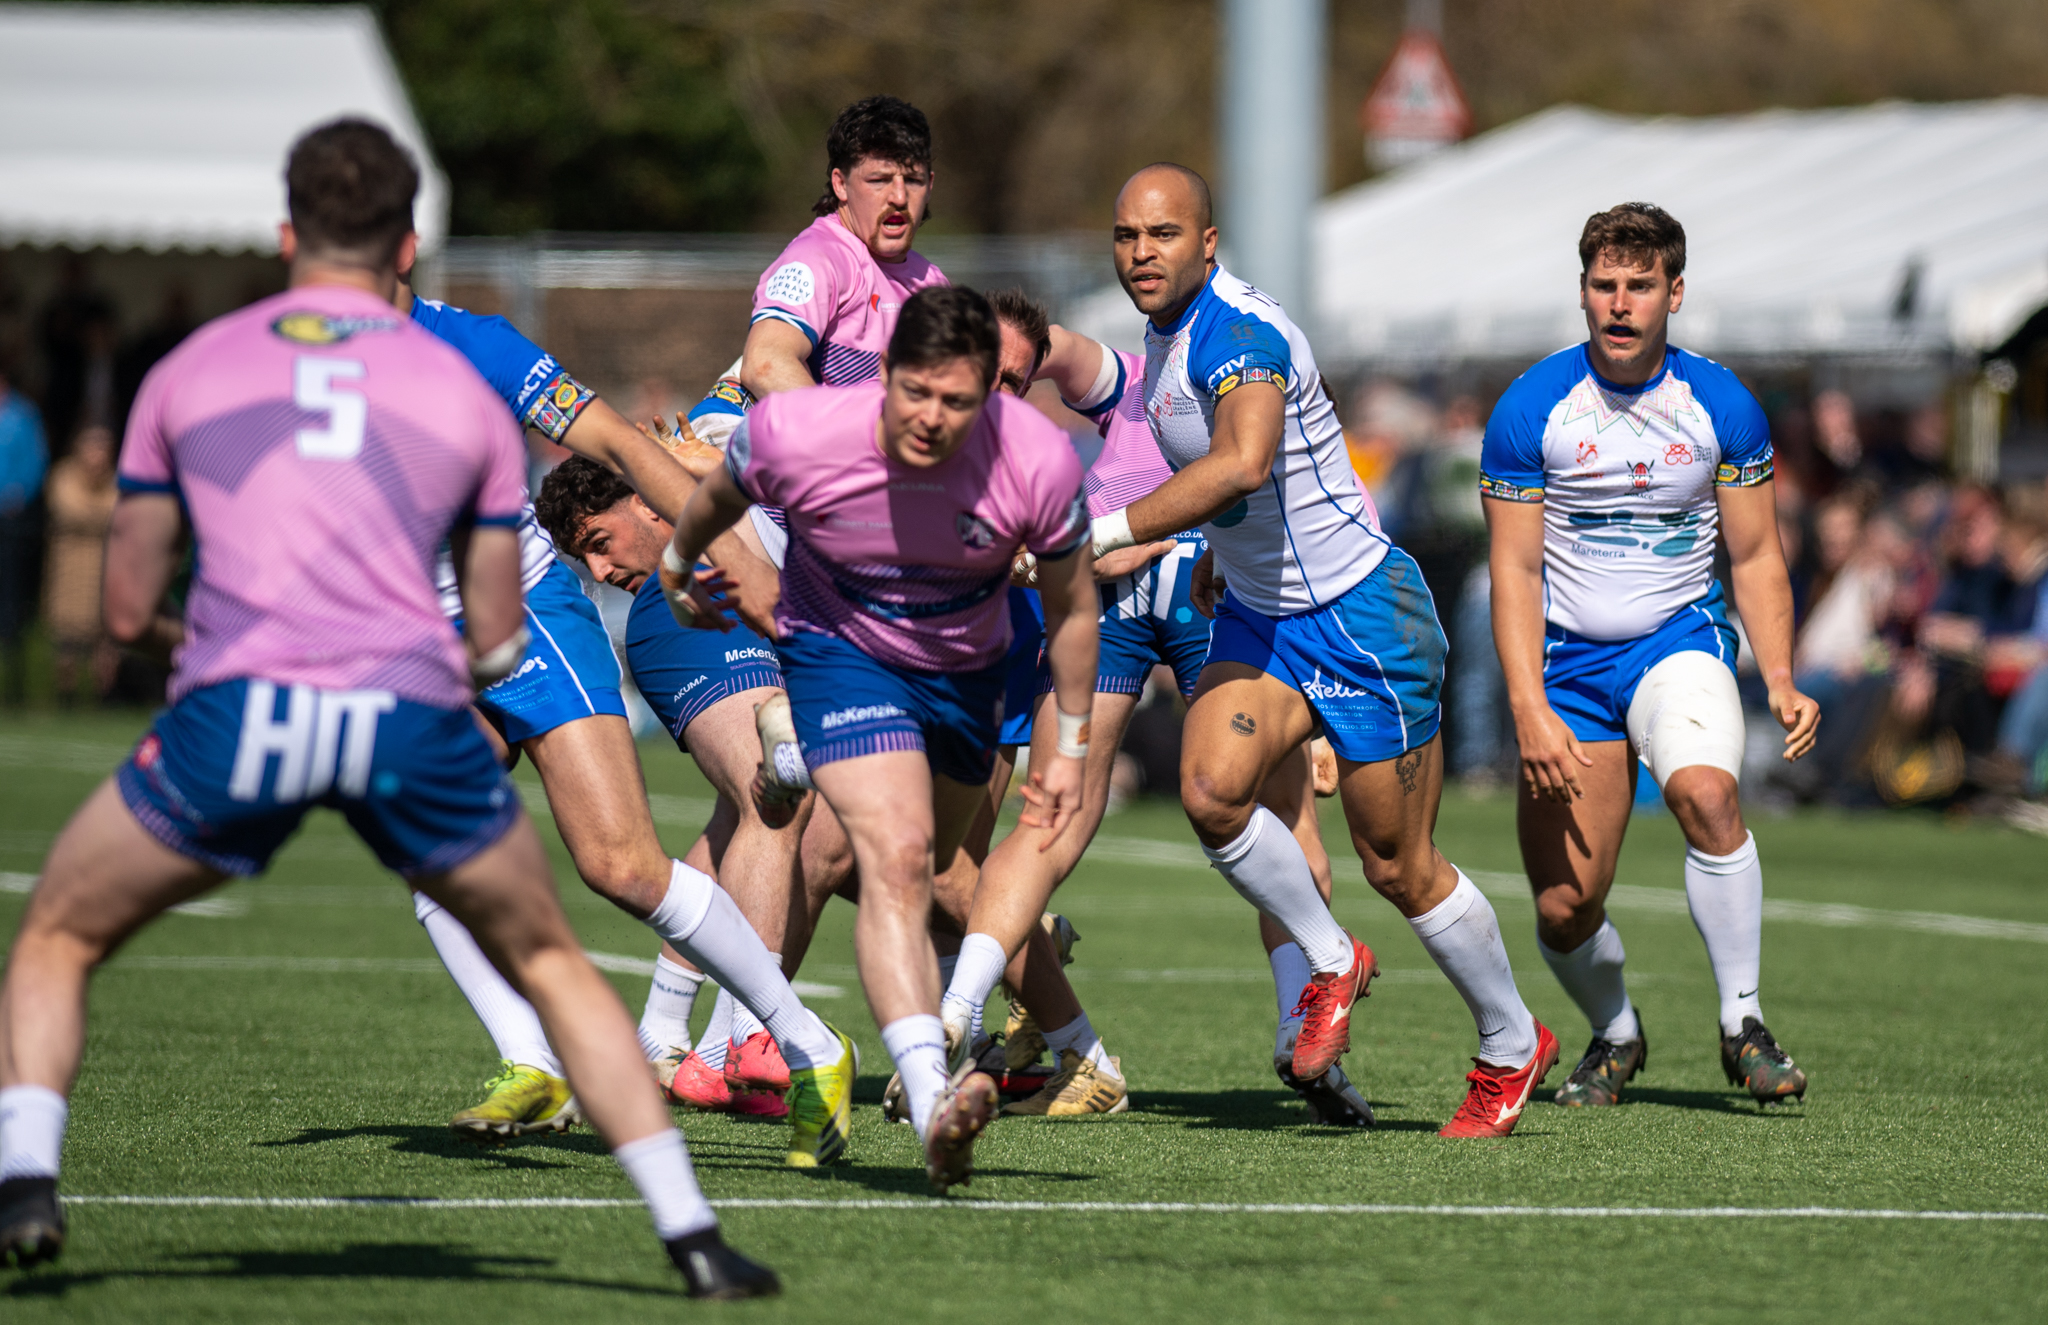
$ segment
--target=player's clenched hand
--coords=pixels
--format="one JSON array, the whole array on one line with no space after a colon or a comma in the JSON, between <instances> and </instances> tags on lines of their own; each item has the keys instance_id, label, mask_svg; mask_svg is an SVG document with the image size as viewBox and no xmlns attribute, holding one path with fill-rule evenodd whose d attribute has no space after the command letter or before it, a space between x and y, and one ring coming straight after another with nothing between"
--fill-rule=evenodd
<instances>
[{"instance_id":1,"label":"player's clenched hand","mask_svg":"<svg viewBox=\"0 0 2048 1325\"><path fill-rule=\"evenodd\" d=\"M1516 732L1521 754L1522 776L1531 788L1532 795L1566 803L1585 794L1578 780L1578 767L1593 767L1593 761L1585 754L1568 726L1546 704L1539 713L1528 717L1516 714Z\"/></svg>"},{"instance_id":2,"label":"player's clenched hand","mask_svg":"<svg viewBox=\"0 0 2048 1325\"><path fill-rule=\"evenodd\" d=\"M1035 763L1022 794L1028 806L1019 816L1020 825L1050 830L1038 847L1042 853L1058 841L1081 804L1085 759L1054 753Z\"/></svg>"},{"instance_id":3,"label":"player's clenched hand","mask_svg":"<svg viewBox=\"0 0 2048 1325\"><path fill-rule=\"evenodd\" d=\"M1783 758L1788 761L1797 760L1812 750L1817 738L1817 730L1821 715L1817 702L1789 685L1769 691L1768 702L1770 710L1787 732L1784 742Z\"/></svg>"},{"instance_id":4,"label":"player's clenched hand","mask_svg":"<svg viewBox=\"0 0 2048 1325\"><path fill-rule=\"evenodd\" d=\"M1212 548L1205 551L1194 563L1190 570L1190 599L1192 604L1204 617L1214 619L1217 597L1225 587L1222 578L1214 574L1214 553Z\"/></svg>"},{"instance_id":5,"label":"player's clenched hand","mask_svg":"<svg viewBox=\"0 0 2048 1325\"><path fill-rule=\"evenodd\" d=\"M725 615L726 595L738 587L718 567L702 567L691 573L679 573L664 565L658 572L663 593L676 620L686 628L710 629L722 633L730 632L734 625Z\"/></svg>"},{"instance_id":6,"label":"player's clenched hand","mask_svg":"<svg viewBox=\"0 0 2048 1325\"><path fill-rule=\"evenodd\" d=\"M1094 578L1099 582L1111 581L1135 573L1173 551L1176 545L1172 539L1144 544L1138 544L1117 550L1095 560L1093 564Z\"/></svg>"}]
</instances>

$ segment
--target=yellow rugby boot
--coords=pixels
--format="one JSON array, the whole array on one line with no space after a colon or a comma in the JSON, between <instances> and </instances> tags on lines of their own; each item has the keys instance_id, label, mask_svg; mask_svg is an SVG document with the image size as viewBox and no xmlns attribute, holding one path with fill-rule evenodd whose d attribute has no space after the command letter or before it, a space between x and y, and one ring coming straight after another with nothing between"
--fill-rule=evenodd
<instances>
[{"instance_id":1,"label":"yellow rugby boot","mask_svg":"<svg viewBox=\"0 0 2048 1325\"><path fill-rule=\"evenodd\" d=\"M860 1065L857 1048L850 1039L826 1023L838 1044L838 1055L833 1064L791 1069L791 1083L786 1096L791 1126L786 1162L790 1167L811 1168L837 1163L845 1157L850 1127L850 1095Z\"/></svg>"},{"instance_id":2,"label":"yellow rugby boot","mask_svg":"<svg viewBox=\"0 0 2048 1325\"><path fill-rule=\"evenodd\" d=\"M486 1083L487 1095L481 1102L454 1115L449 1126L457 1135L478 1144L499 1145L513 1137L549 1132L566 1132L583 1119L567 1081L534 1067L501 1060L499 1073Z\"/></svg>"},{"instance_id":3,"label":"yellow rugby boot","mask_svg":"<svg viewBox=\"0 0 2048 1325\"><path fill-rule=\"evenodd\" d=\"M1110 1058L1111 1070L1106 1072L1074 1050L1061 1052L1060 1069L1037 1094L1005 1106L1002 1113L1015 1116L1071 1117L1121 1113L1127 1110L1129 1101L1127 1085L1120 1074L1120 1059Z\"/></svg>"},{"instance_id":4,"label":"yellow rugby boot","mask_svg":"<svg viewBox=\"0 0 2048 1325\"><path fill-rule=\"evenodd\" d=\"M1005 1071L1015 1073L1038 1063L1048 1048L1042 1033L1030 1011L1005 985L1005 993L1009 996L1010 1008L1003 1035ZM1081 937L1064 914L1048 913L1041 917L1040 924L1054 940L1062 968L1071 965L1073 957L1072 949Z\"/></svg>"}]
</instances>

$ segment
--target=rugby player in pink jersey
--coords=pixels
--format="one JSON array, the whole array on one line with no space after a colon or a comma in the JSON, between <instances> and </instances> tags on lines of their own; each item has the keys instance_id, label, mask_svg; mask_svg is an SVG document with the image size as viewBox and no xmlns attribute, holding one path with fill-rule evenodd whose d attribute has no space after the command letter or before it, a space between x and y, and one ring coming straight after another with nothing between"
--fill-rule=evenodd
<instances>
[{"instance_id":1,"label":"rugby player in pink jersey","mask_svg":"<svg viewBox=\"0 0 2048 1325\"><path fill-rule=\"evenodd\" d=\"M94 792L53 846L13 944L0 997L0 1258L31 1264L61 1251L65 1221L55 1192L69 1091L83 1058L89 973L150 918L233 877L258 874L316 804L338 809L383 862L465 922L538 1012L591 1119L646 1199L660 1235L695 1296L748 1297L777 1291L774 1274L727 1249L643 1061L624 1005L583 954L562 910L539 838L468 707L474 688L506 673L525 649L517 526L524 499L524 456L517 428L492 390L458 353L391 309L398 267L411 265L417 167L382 128L345 119L311 131L294 146L286 173L291 222L291 288L203 327L150 372L137 399L120 463L122 498L109 539L104 596L109 633L130 644L163 634L159 611L187 535L206 548L192 582L166 709L121 768ZM453 534L466 634L449 630L432 580L435 552Z\"/></svg>"},{"instance_id":2,"label":"rugby player in pink jersey","mask_svg":"<svg viewBox=\"0 0 2048 1325\"><path fill-rule=\"evenodd\" d=\"M818 219L788 245L758 281L745 355L690 415L689 431L720 447L757 396L820 384L843 385L874 380L902 304L917 290L947 284L943 272L909 247L926 214L933 176L931 134L922 111L896 98L875 95L842 109L826 137L826 186L813 209ZM720 789L722 818L754 824L763 809L795 824L804 907L793 906L787 889L753 886L735 871L720 873L750 921L793 973L818 912L833 894L857 895L852 851L830 809L816 810L801 786L782 787L767 779L769 796L753 807L727 785L731 702L699 711L687 704L665 720L679 740L711 756L704 769ZM697 1047L664 1069L671 1097L699 1108L747 1108L754 1089L788 1077L775 1043L742 1001L721 990ZM723 545L715 550L722 566L741 583L748 622L758 627L773 608L786 535L779 508L754 506L744 526L772 567ZM1007 971L1011 986L1061 1025L1082 1009L1061 969L1063 949L1051 934L1035 934ZM959 934L946 930L964 923L988 835L983 830L941 875L939 894L947 917L937 934L943 968L950 968ZM729 695L744 678L699 647L700 661L680 668L667 658L662 681L701 697L717 689ZM1029 385L1036 349L1005 342L1001 375L1018 394ZM759 705L765 745L787 734L787 706L778 699ZM1021 708L1028 709L1036 674L1037 640L1020 641ZM1022 591L1011 592L1012 616L1021 622L1032 613ZM995 773L1002 792L1009 787L1009 764L1000 761ZM683 982L692 973L663 966L662 979ZM648 1001L651 1018L663 985L659 979Z\"/></svg>"},{"instance_id":3,"label":"rugby player in pink jersey","mask_svg":"<svg viewBox=\"0 0 2048 1325\"><path fill-rule=\"evenodd\" d=\"M679 622L726 626L714 596L733 587L717 567L690 572L712 540L759 500L786 509L790 536L776 621L795 734L809 777L847 830L863 884L855 950L871 1007L901 1078L934 1189L941 1192L972 1174L972 1143L996 1110L995 1083L971 1065L948 1077L934 952L927 936L936 860L951 860L984 796L998 734L1010 627L1004 592L1018 547L1038 557L1061 736L1051 757L1033 771L1026 819L1056 831L1071 820L1080 795L1096 643L1080 464L1065 433L1026 403L993 391L1001 339L988 303L970 290L926 289L907 300L883 361L883 382L783 393L758 404L728 442L726 467L705 480L684 510L662 565L662 584Z\"/></svg>"}]
</instances>

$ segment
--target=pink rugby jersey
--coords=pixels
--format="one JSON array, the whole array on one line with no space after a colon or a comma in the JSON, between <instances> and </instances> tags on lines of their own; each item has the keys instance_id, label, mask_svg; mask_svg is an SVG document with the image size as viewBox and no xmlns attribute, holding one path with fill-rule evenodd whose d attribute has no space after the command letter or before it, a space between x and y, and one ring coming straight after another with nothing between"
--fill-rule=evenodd
<instances>
[{"instance_id":1,"label":"pink rugby jersey","mask_svg":"<svg viewBox=\"0 0 2048 1325\"><path fill-rule=\"evenodd\" d=\"M1012 559L1020 546L1048 560L1071 554L1089 535L1079 461L1065 432L1024 401L994 393L961 450L936 467L919 468L892 461L880 452L878 428L885 387L876 381L849 387L818 387L773 395L754 407L728 443L727 468L751 499L785 507L791 529L777 626L841 637L883 663L921 671L972 670L1000 663L1011 640L1005 591Z\"/></svg>"},{"instance_id":2,"label":"pink rugby jersey","mask_svg":"<svg viewBox=\"0 0 2048 1325\"><path fill-rule=\"evenodd\" d=\"M1106 359L1102 379L1083 401L1065 403L1094 422L1105 444L1084 478L1089 512L1092 517L1124 508L1162 486L1173 473L1152 434L1144 407L1144 362L1142 356L1102 347Z\"/></svg>"},{"instance_id":3,"label":"pink rugby jersey","mask_svg":"<svg viewBox=\"0 0 2048 1325\"><path fill-rule=\"evenodd\" d=\"M432 577L436 549L457 522L517 527L526 497L522 438L503 402L459 352L368 292L331 285L288 290L205 325L148 373L132 411L118 470L122 491L180 494L195 538L196 567L186 606L186 640L176 654L170 697L234 678L259 678L329 689L383 688L413 702L457 708L472 697L464 650L441 609Z\"/></svg>"},{"instance_id":4,"label":"pink rugby jersey","mask_svg":"<svg viewBox=\"0 0 2048 1325\"><path fill-rule=\"evenodd\" d=\"M814 377L825 385L848 385L880 376L880 361L905 301L918 290L949 283L940 269L912 250L901 263L878 263L866 246L832 214L818 219L793 239L757 284L751 321L781 319L803 331L814 347L808 364Z\"/></svg>"}]
</instances>

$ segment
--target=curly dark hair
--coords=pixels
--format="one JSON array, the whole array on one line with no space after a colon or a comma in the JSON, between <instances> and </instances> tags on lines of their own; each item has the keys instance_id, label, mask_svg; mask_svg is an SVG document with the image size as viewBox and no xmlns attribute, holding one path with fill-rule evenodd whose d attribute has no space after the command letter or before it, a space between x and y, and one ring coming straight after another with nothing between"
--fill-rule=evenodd
<instances>
[{"instance_id":1,"label":"curly dark hair","mask_svg":"<svg viewBox=\"0 0 2048 1325\"><path fill-rule=\"evenodd\" d=\"M1675 281L1683 272L1686 261L1686 235L1681 223L1659 206L1641 202L1628 202L1590 216L1578 241L1583 274L1603 252L1613 251L1619 261L1649 267L1661 255L1666 278Z\"/></svg>"},{"instance_id":2,"label":"curly dark hair","mask_svg":"<svg viewBox=\"0 0 2048 1325\"><path fill-rule=\"evenodd\" d=\"M874 158L908 166L930 166L932 161L932 137L926 115L911 104L893 96L877 95L853 103L840 112L826 137L827 171L825 190L812 208L818 218L831 215L841 205L831 186L831 171L851 172L861 159Z\"/></svg>"},{"instance_id":3,"label":"curly dark hair","mask_svg":"<svg viewBox=\"0 0 2048 1325\"><path fill-rule=\"evenodd\" d=\"M564 554L582 558L581 540L586 522L633 496L635 491L623 478L591 459L573 455L546 475L534 502L536 517Z\"/></svg>"}]
</instances>

